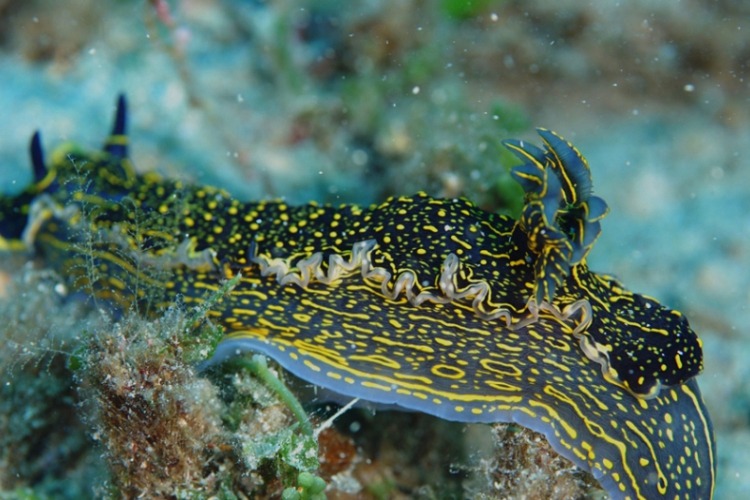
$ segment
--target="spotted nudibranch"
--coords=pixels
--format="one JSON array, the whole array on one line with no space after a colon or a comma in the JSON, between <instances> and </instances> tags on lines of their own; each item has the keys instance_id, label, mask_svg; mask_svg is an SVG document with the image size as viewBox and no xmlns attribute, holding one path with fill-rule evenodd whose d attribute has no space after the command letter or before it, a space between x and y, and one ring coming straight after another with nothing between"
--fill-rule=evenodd
<instances>
[{"instance_id":1,"label":"spotted nudibranch","mask_svg":"<svg viewBox=\"0 0 750 500\"><path fill-rule=\"evenodd\" d=\"M122 311L148 301L156 311L177 302L198 306L229 277L242 274L238 284L210 314L227 332L215 356L248 350L265 353L294 375L337 393L465 422L515 422L545 435L555 450L595 476L613 499L711 499L716 469L713 428L695 378L702 368L702 345L682 314L629 291L611 277L591 272L584 261L601 230L600 221L609 211L605 202L592 194L591 170L581 152L552 131L538 129L545 149L515 140L503 143L524 162L511 171L526 193L520 220L486 212L464 199L435 199L423 193L389 199L377 206L288 205L281 201L241 202L220 189L164 179L153 173L137 175L128 158L125 98L120 96L113 131L102 151L84 152L68 144L57 149L46 164L38 132L30 141L34 183L17 195L0 197L0 249L33 251L64 278L69 289L84 291Z\"/></svg>"}]
</instances>

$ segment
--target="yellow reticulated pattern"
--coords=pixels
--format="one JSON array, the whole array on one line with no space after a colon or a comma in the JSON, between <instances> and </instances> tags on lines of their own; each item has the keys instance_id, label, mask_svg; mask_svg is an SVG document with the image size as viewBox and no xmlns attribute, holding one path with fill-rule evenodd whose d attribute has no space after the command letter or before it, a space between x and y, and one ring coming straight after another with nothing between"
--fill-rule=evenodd
<instances>
[{"instance_id":1,"label":"yellow reticulated pattern","mask_svg":"<svg viewBox=\"0 0 750 500\"><path fill-rule=\"evenodd\" d=\"M706 499L712 497L716 464L712 426L694 377L702 368L701 343L683 316L651 299L630 292L613 279L589 271L585 263L608 209L604 201L592 195L591 171L580 152L552 131L540 130L545 150L515 140L506 143L525 163L512 171L526 192L526 204L520 221L482 211L469 201L436 199L424 194L390 199L377 206L289 206L282 202L241 203L222 190L135 174L127 158L124 101L121 97L112 136L103 151L91 154L66 146L53 153L51 165L45 165L37 134L31 144L35 183L16 197L0 197L0 250L32 248L67 280L68 289L84 291L117 310L156 311L180 301L190 307L203 303L229 277L241 274L240 283L209 313L228 333L214 356L217 361L246 349L265 353L300 378L344 395L429 413L447 419L468 422L513 421L544 434L556 450L596 476L613 499Z\"/></svg>"}]
</instances>

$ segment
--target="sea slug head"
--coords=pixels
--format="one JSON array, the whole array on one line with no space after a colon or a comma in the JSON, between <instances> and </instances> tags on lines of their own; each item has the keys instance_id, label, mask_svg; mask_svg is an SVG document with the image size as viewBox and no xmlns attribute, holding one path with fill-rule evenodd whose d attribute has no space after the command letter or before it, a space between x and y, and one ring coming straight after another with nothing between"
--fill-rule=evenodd
<instances>
[{"instance_id":1,"label":"sea slug head","mask_svg":"<svg viewBox=\"0 0 750 500\"><path fill-rule=\"evenodd\" d=\"M31 139L29 149L33 177L30 185L20 192L12 195L0 195L0 251L15 251L24 250L26 245L22 241L22 235L28 224L28 218L31 204L39 196L45 194L61 204L84 199L89 203L117 203L131 194L138 180L128 156L126 129L127 119L127 103L124 95L119 95L116 114L111 134L100 151L86 152L71 143L64 143L53 150L48 161L45 157L40 131L35 132Z\"/></svg>"}]
</instances>

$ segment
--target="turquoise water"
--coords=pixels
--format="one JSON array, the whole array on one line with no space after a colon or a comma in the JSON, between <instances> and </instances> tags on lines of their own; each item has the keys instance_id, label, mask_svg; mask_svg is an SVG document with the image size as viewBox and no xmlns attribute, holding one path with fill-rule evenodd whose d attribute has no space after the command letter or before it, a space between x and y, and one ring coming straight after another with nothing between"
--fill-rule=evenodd
<instances>
[{"instance_id":1,"label":"turquoise water","mask_svg":"<svg viewBox=\"0 0 750 500\"><path fill-rule=\"evenodd\" d=\"M750 166L746 157L750 114L745 69L750 28L747 8L739 4L660 2L626 6L616 2L566 2L564 7L549 7L543 2L416 2L376 1L356 6L332 1L276 3L198 0L170 2L170 18L156 14L153 2L68 0L61 2L0 2L0 187L4 193L20 189L30 178L26 146L34 130L41 130L47 150L66 140L97 148L107 136L117 94L125 91L130 101L132 156L136 168L220 186L242 199L285 198L290 202L375 203L389 196L424 190L435 196L465 196L492 210L510 209L497 185L507 179L507 158L501 157L496 142L510 136L538 142L532 128L539 125L557 131L580 148L592 167L596 194L608 201L611 211L589 260L593 270L615 275L633 291L645 293L685 313L704 342L706 371L698 378L713 419L718 441L717 499L737 498L750 489L750 383L750 313Z\"/></svg>"}]
</instances>

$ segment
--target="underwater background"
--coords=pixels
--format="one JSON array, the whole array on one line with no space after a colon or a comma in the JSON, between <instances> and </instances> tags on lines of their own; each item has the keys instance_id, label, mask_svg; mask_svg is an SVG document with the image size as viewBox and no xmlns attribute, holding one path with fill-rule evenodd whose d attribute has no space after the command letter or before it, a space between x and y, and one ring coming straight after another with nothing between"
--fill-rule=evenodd
<instances>
[{"instance_id":1,"label":"underwater background","mask_svg":"<svg viewBox=\"0 0 750 500\"><path fill-rule=\"evenodd\" d=\"M34 131L40 130L47 151L66 140L97 149L108 135L118 93L126 93L130 107L131 158L137 170L223 187L242 200L285 198L291 205L310 201L368 204L422 190L435 197L467 197L486 210L518 215L522 193L507 173L514 162L499 142L510 137L539 142L533 127L552 128L578 147L591 165L596 191L611 207L588 263L593 270L618 277L627 287L683 312L704 343L705 369L698 380L716 429L718 458L716 500L750 497L750 164L744 149L750 146L750 74L750 3L722 0L599 1L375 0L361 2L216 0L0 0L0 191L15 193L31 181L27 144ZM67 440L39 442L39 430L75 419L76 409L97 403L66 392L45 360L23 394L0 395L0 498L68 498L105 496L108 473L86 443L87 432L71 429ZM4 315L34 303L40 327L62 332L82 328L75 313L51 300L13 294L9 283L19 277L19 261L3 258L0 287ZM368 498L443 498L439 491L418 490L431 482L429 473L418 471L410 493L396 487L367 492ZM3 384L16 384L23 367L10 358L15 351L3 343ZM42 401L64 394L71 413L50 422ZM406 458L381 453L379 462L402 463ZM89 416L82 428L98 428ZM30 456L35 465L22 469Z\"/></svg>"}]
</instances>

